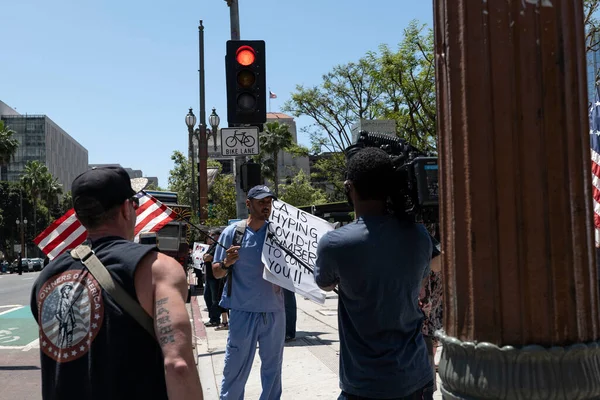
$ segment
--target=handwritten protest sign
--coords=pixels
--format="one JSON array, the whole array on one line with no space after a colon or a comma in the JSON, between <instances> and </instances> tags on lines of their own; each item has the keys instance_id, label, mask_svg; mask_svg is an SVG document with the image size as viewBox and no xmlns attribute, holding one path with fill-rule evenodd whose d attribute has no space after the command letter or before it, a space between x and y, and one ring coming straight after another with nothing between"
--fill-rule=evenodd
<instances>
[{"instance_id":1,"label":"handwritten protest sign","mask_svg":"<svg viewBox=\"0 0 600 400\"><path fill-rule=\"evenodd\" d=\"M194 245L192 255L193 260L194 268L198 269L202 269L204 264L203 257L204 254L206 253L210 246L208 244L204 244L195 242Z\"/></svg>"},{"instance_id":2,"label":"handwritten protest sign","mask_svg":"<svg viewBox=\"0 0 600 400\"><path fill-rule=\"evenodd\" d=\"M263 248L262 260L265 266L263 278L270 282L297 293L321 304L325 303L325 293L319 288L314 279L314 275L306 266L313 270L315 265L317 245L321 237L327 232L333 229L330 223L279 200L274 200L268 230Z\"/></svg>"}]
</instances>

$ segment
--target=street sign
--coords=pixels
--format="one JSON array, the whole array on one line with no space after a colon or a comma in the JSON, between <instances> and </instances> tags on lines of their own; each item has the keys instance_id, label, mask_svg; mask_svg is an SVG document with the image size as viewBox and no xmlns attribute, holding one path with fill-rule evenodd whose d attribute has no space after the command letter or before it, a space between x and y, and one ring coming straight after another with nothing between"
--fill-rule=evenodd
<instances>
[{"instance_id":1,"label":"street sign","mask_svg":"<svg viewBox=\"0 0 600 400\"><path fill-rule=\"evenodd\" d=\"M238 156L259 155L259 148L258 139L259 131L258 127L241 127L237 128L221 128L221 154L224 156Z\"/></svg>"}]
</instances>

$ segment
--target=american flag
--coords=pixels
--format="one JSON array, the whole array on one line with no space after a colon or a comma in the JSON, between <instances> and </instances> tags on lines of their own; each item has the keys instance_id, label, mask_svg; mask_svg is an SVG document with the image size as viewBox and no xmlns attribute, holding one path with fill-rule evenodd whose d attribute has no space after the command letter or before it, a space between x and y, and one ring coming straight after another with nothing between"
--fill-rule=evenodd
<instances>
[{"instance_id":1,"label":"american flag","mask_svg":"<svg viewBox=\"0 0 600 400\"><path fill-rule=\"evenodd\" d=\"M34 243L52 260L67 250L72 249L84 242L87 236L87 231L82 225L76 217L74 209L72 209L54 222L34 239ZM139 242L139 233L150 232L155 232L159 230L170 221L174 220L176 216L175 212L150 195L142 191L135 195L139 200L139 206L136 210L137 216L135 230L135 237L134 241Z\"/></svg>"},{"instance_id":2,"label":"american flag","mask_svg":"<svg viewBox=\"0 0 600 400\"><path fill-rule=\"evenodd\" d=\"M594 102L591 106L590 111L590 141L591 149L592 171L593 193L594 218L596 247L600 247L600 88L596 85L595 92L595 97Z\"/></svg>"},{"instance_id":3,"label":"american flag","mask_svg":"<svg viewBox=\"0 0 600 400\"><path fill-rule=\"evenodd\" d=\"M273 99L277 98L277 95L274 93L270 91L269 92L269 98Z\"/></svg>"}]
</instances>

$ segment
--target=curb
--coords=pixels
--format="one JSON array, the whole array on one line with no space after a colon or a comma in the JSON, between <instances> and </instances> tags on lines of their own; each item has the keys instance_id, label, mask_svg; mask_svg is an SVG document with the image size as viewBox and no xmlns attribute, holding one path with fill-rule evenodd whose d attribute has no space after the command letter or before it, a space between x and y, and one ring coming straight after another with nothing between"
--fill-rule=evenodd
<instances>
[{"instance_id":1,"label":"curb","mask_svg":"<svg viewBox=\"0 0 600 400\"><path fill-rule=\"evenodd\" d=\"M208 339L206 329L202 320L202 313L199 303L201 296L192 296L191 302L193 318L193 326L195 333L195 338L197 358L197 368L203 390L204 400L219 400L219 396L218 385L215 378L214 368L211 355L208 346Z\"/></svg>"}]
</instances>

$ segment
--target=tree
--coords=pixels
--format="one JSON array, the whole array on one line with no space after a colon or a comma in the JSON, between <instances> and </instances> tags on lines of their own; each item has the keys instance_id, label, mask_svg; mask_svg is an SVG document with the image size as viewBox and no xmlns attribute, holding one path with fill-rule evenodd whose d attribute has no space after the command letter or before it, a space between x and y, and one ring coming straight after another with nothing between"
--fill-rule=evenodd
<instances>
[{"instance_id":1,"label":"tree","mask_svg":"<svg viewBox=\"0 0 600 400\"><path fill-rule=\"evenodd\" d=\"M308 149L302 147L295 144L291 133L289 129L288 125L277 122L270 122L265 125L265 131L259 136L260 148L260 153L258 157L255 157L255 162L259 163L263 166L262 171L263 177L273 181L276 196L278 195L279 183L278 159L280 151L284 151L296 156L308 155Z\"/></svg>"},{"instance_id":2,"label":"tree","mask_svg":"<svg viewBox=\"0 0 600 400\"><path fill-rule=\"evenodd\" d=\"M332 71L324 75L322 84L312 87L297 86L291 98L284 106L284 110L295 116L309 116L314 123L303 130L310 134L313 154L324 152L337 153L338 156L325 158L317 162L313 178L328 182L333 185L334 193L327 194L332 202L346 198L343 191L345 159L342 153L352 142L351 127L362 119L391 119L396 121L396 134L423 151L436 151L435 73L433 51L433 31L413 20L404 31L403 38L395 51L386 45L381 45L378 52L369 52L357 61L334 67Z\"/></svg>"},{"instance_id":3,"label":"tree","mask_svg":"<svg viewBox=\"0 0 600 400\"><path fill-rule=\"evenodd\" d=\"M218 173L209 191L209 217L205 224L209 226L218 226L227 225L229 219L236 218L236 198L235 181L233 175L229 174L224 174ZM218 168L221 172L221 166L219 162L209 160L209 167Z\"/></svg>"},{"instance_id":4,"label":"tree","mask_svg":"<svg viewBox=\"0 0 600 400\"><path fill-rule=\"evenodd\" d=\"M170 175L168 179L169 190L178 193L178 202L183 205L190 205L190 184L191 180L189 159L184 154L179 151L174 151L170 159L174 162L174 167L170 171Z\"/></svg>"},{"instance_id":5,"label":"tree","mask_svg":"<svg viewBox=\"0 0 600 400\"><path fill-rule=\"evenodd\" d=\"M311 169L311 178L313 186L324 189L329 202L334 202L346 200L344 189L344 185L346 170L346 160L344 154L339 152L322 154L321 158L315 162Z\"/></svg>"},{"instance_id":6,"label":"tree","mask_svg":"<svg viewBox=\"0 0 600 400\"><path fill-rule=\"evenodd\" d=\"M49 172L47 166L39 161L35 160L27 162L25 166L24 173L21 179L22 186L25 192L33 201L33 226L34 232L37 232L37 215L38 201L41 195L46 192L49 182L52 178L52 176Z\"/></svg>"},{"instance_id":7,"label":"tree","mask_svg":"<svg viewBox=\"0 0 600 400\"><path fill-rule=\"evenodd\" d=\"M4 181L7 180L7 165L9 164L17 150L19 143L13 136L15 133L14 131L5 126L4 121L0 121L0 181Z\"/></svg>"},{"instance_id":8,"label":"tree","mask_svg":"<svg viewBox=\"0 0 600 400\"><path fill-rule=\"evenodd\" d=\"M586 52L592 52L596 51L600 49L600 25L597 17L597 13L600 8L600 0L584 0L584 21L586 32Z\"/></svg>"},{"instance_id":9,"label":"tree","mask_svg":"<svg viewBox=\"0 0 600 400\"><path fill-rule=\"evenodd\" d=\"M290 184L282 185L282 195L278 198L287 203L296 206L303 206L323 204L328 201L324 192L318 189L312 187L309 179L302 169L296 175Z\"/></svg>"},{"instance_id":10,"label":"tree","mask_svg":"<svg viewBox=\"0 0 600 400\"><path fill-rule=\"evenodd\" d=\"M46 177L46 181L44 185L43 191L41 194L46 205L50 210L58 205L59 199L63 192L62 184L58 180L58 178L53 177L51 173L48 173Z\"/></svg>"}]
</instances>

